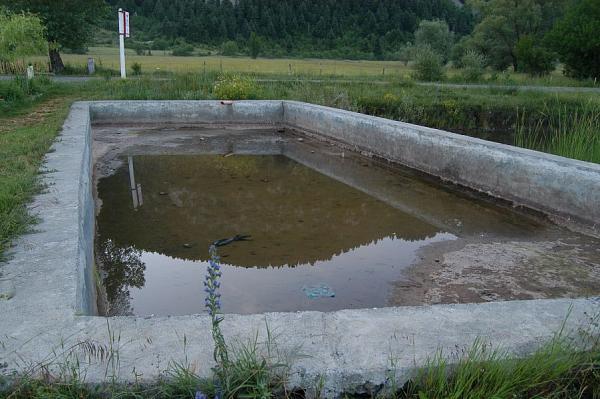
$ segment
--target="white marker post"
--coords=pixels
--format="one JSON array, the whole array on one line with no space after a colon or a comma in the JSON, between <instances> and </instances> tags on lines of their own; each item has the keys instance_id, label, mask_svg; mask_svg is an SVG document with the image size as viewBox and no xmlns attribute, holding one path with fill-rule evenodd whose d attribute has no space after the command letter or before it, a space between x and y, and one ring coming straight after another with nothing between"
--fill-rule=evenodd
<instances>
[{"instance_id":1,"label":"white marker post","mask_svg":"<svg viewBox=\"0 0 600 399\"><path fill-rule=\"evenodd\" d=\"M130 36L129 23L129 12L123 10L119 7L118 14L119 40L120 50L120 66L121 78L126 78L125 50L124 43L124 39Z\"/></svg>"}]
</instances>

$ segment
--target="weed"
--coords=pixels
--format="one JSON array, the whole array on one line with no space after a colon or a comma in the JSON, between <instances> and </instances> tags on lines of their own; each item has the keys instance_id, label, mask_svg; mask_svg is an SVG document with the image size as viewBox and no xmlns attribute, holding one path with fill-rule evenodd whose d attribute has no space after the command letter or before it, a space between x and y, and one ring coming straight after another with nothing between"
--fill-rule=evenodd
<instances>
[{"instance_id":1,"label":"weed","mask_svg":"<svg viewBox=\"0 0 600 399\"><path fill-rule=\"evenodd\" d=\"M242 100L256 97L255 93L256 89L253 80L248 77L236 74L219 74L213 88L213 94L217 99L230 100Z\"/></svg>"}]
</instances>

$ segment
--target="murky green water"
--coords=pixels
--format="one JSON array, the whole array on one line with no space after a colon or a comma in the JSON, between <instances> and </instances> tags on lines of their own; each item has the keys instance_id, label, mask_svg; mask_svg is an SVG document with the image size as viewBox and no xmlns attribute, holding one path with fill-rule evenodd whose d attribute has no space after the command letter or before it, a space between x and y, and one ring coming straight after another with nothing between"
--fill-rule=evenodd
<instances>
[{"instance_id":1,"label":"murky green water","mask_svg":"<svg viewBox=\"0 0 600 399\"><path fill-rule=\"evenodd\" d=\"M431 187L417 179L358 161L337 161L320 169L334 175L338 167L349 172L354 180L338 181L282 155L182 155L143 155L126 158L116 173L99 181L98 190L102 205L97 221L97 257L103 269L109 315L178 315L204 312L203 281L208 259L208 247L215 240L242 234L251 235L251 241L237 242L219 249L223 265L222 302L225 313L252 313L270 311L318 310L325 311L347 308L381 307L394 304L390 297L393 284L403 280L405 271L413 262L419 249L431 243L454 239L459 235L495 231L530 231L540 227L535 225L518 226L517 217L488 204L479 204L442 189ZM310 297L311 289L323 287L336 296ZM307 157L317 155L306 152Z\"/></svg>"}]
</instances>

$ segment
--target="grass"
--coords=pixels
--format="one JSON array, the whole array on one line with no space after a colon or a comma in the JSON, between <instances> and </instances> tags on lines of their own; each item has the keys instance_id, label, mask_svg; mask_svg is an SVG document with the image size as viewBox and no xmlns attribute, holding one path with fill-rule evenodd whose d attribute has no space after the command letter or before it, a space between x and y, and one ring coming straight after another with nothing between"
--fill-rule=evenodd
<instances>
[{"instance_id":1,"label":"grass","mask_svg":"<svg viewBox=\"0 0 600 399\"><path fill-rule=\"evenodd\" d=\"M579 351L566 339L559 337L545 345L528 357L513 359L504 350L493 349L479 340L458 359L456 364L452 365L440 355L433 357L425 368L419 371L415 379L401 392L400 397L424 399L429 398L473 399L486 398L565 398L600 397L600 354L597 347L589 351Z\"/></svg>"},{"instance_id":2,"label":"grass","mask_svg":"<svg viewBox=\"0 0 600 399\"><path fill-rule=\"evenodd\" d=\"M127 62L129 66L138 63L142 68L143 74L167 73L237 72L259 76L298 77L342 77L348 79L378 79L382 80L397 79L410 80L414 74L412 66L399 61L341 60L324 59L266 58L234 57L213 55L205 56L175 57L161 51L154 51L152 56L137 55L133 49L126 49ZM542 77L532 77L523 73L505 72L498 73L486 72L479 83L489 83L503 85L581 86L598 86L597 82L590 80L581 81L564 76L562 69L558 68L549 75ZM119 68L118 47L90 47L87 54L63 54L62 58L71 74L86 74L88 57L94 57L99 72L113 71L113 75L117 75ZM448 81L458 83L465 83L460 70L450 67L447 71ZM44 73L48 70L46 57L34 57L28 60L35 64L36 70ZM128 67L128 73L133 72Z\"/></svg>"},{"instance_id":3,"label":"grass","mask_svg":"<svg viewBox=\"0 0 600 399\"><path fill-rule=\"evenodd\" d=\"M0 157L1 161L0 166L0 257L4 254L10 243L11 239L26 232L34 219L25 206L40 189L38 174L42 159L54 140L68 112L70 102L67 98L58 102L44 101L37 104L37 111L25 118L21 115L5 116L0 119Z\"/></svg>"},{"instance_id":4,"label":"grass","mask_svg":"<svg viewBox=\"0 0 600 399\"><path fill-rule=\"evenodd\" d=\"M178 57L169 55L164 55L162 51L154 51L153 56L140 56L130 49L126 49L127 63L131 65L137 62L142 66L142 72L149 73L157 71L179 73L202 73L206 67L206 72L231 72L286 75L293 74L305 75L309 74L314 76L323 75L352 76L379 76L384 74L384 67L386 75L407 75L412 71L402 63L391 61L366 61L315 59L271 59L263 58L253 59L249 57L205 56ZM98 65L115 70L119 70L119 61L118 48L104 47L90 47L88 54L62 54L63 61L67 64L85 66L89 57L93 57ZM37 57L31 59L41 63L45 58Z\"/></svg>"},{"instance_id":5,"label":"grass","mask_svg":"<svg viewBox=\"0 0 600 399\"><path fill-rule=\"evenodd\" d=\"M594 103L588 102L579 109L570 112L566 108L560 107L552 112L544 112L544 118L540 118L534 126L528 126L525 122L523 113L517 128L515 139L515 145L522 147L541 151L570 158L591 162L600 163L600 106Z\"/></svg>"}]
</instances>

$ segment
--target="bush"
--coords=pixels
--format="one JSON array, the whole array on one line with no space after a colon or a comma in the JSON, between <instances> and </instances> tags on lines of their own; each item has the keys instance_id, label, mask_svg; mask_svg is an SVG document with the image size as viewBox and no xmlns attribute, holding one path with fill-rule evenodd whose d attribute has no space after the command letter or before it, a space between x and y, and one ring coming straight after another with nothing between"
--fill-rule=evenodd
<instances>
[{"instance_id":1,"label":"bush","mask_svg":"<svg viewBox=\"0 0 600 399\"><path fill-rule=\"evenodd\" d=\"M414 66L415 70L415 78L424 81L439 81L444 79L445 74L441 56L434 51L430 46L424 46L417 49L416 53Z\"/></svg>"},{"instance_id":2,"label":"bush","mask_svg":"<svg viewBox=\"0 0 600 399\"><path fill-rule=\"evenodd\" d=\"M230 100L238 100L247 99L255 97L255 93L256 87L254 83L250 78L235 74L220 74L217 79L213 88L213 96L219 99Z\"/></svg>"},{"instance_id":3,"label":"bush","mask_svg":"<svg viewBox=\"0 0 600 399\"><path fill-rule=\"evenodd\" d=\"M131 67L133 74L134 75L138 76L141 75L142 71L142 67L140 63L136 62L134 62L131 66Z\"/></svg>"},{"instance_id":4,"label":"bush","mask_svg":"<svg viewBox=\"0 0 600 399\"><path fill-rule=\"evenodd\" d=\"M234 41L227 41L222 45L221 54L227 56L231 56L236 55L239 51L238 44Z\"/></svg>"},{"instance_id":5,"label":"bush","mask_svg":"<svg viewBox=\"0 0 600 399\"><path fill-rule=\"evenodd\" d=\"M191 56L193 52L194 48L191 44L180 44L172 48L172 55L175 56Z\"/></svg>"},{"instance_id":6,"label":"bush","mask_svg":"<svg viewBox=\"0 0 600 399\"><path fill-rule=\"evenodd\" d=\"M461 73L463 78L468 81L476 81L480 80L484 73L485 57L481 54L473 50L469 50L461 57L460 62L462 68Z\"/></svg>"},{"instance_id":7,"label":"bush","mask_svg":"<svg viewBox=\"0 0 600 399\"><path fill-rule=\"evenodd\" d=\"M523 36L518 42L515 47L515 52L517 56L518 64L518 70L529 74L533 76L539 76L546 75L555 69L555 57L553 53L538 44L536 44L531 36Z\"/></svg>"},{"instance_id":8,"label":"bush","mask_svg":"<svg viewBox=\"0 0 600 399\"><path fill-rule=\"evenodd\" d=\"M13 102L20 102L25 99L27 94L23 86L20 82L14 81L8 81L8 83L2 82L0 85L0 101Z\"/></svg>"}]
</instances>

